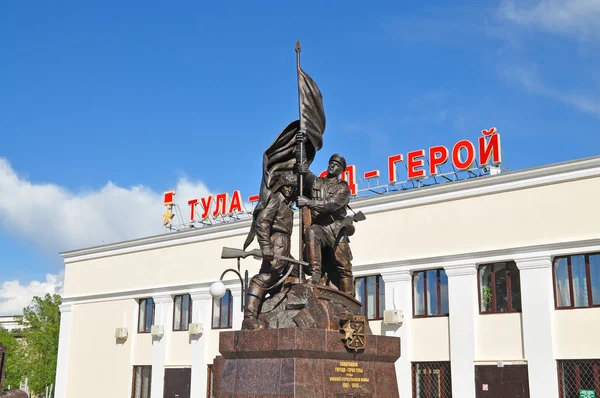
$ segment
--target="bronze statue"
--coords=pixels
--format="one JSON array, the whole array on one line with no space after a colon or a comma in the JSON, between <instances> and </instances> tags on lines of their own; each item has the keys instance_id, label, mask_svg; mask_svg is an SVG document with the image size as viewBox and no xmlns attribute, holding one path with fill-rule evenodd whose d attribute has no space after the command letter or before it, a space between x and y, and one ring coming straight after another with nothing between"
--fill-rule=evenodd
<instances>
[{"instance_id":1,"label":"bronze statue","mask_svg":"<svg viewBox=\"0 0 600 398\"><path fill-rule=\"evenodd\" d=\"M332 294L350 297L346 299L335 298L346 303L337 307L353 312L361 305L353 299L354 291L351 264L352 257L348 239L354 232L353 222L364 218L347 216L346 211L351 193L347 183L338 177L346 169L346 162L342 155L333 155L330 159L327 176L321 179L310 172L309 167L322 146L326 122L321 92L313 79L300 68L300 48L298 43L296 48L297 60L299 104L299 118L283 129L264 153L259 199L253 213L253 221L242 249L223 248L222 258L244 258L251 254L262 259L260 271L251 279L245 292L243 329L260 329L268 327L279 327L293 323L297 325L319 325L332 322L329 327L338 327L340 313L321 314L313 304L307 304L304 288L298 287L297 292L287 296L282 300L291 300L289 306L299 313L288 319L278 318L280 309L269 308L268 314L263 311L264 302L280 297L283 291L290 292L294 285L304 285L316 299L318 294ZM293 258L290 253L294 216L292 207L295 203L299 209L299 248L298 259ZM261 250L245 251L256 237ZM304 272L311 275L311 285L305 285ZM315 289L325 289L329 293L317 293ZM323 286L331 282L337 289Z\"/></svg>"},{"instance_id":2,"label":"bronze statue","mask_svg":"<svg viewBox=\"0 0 600 398\"><path fill-rule=\"evenodd\" d=\"M292 207L294 203L297 189L296 176L291 173L282 173L272 189L273 194L271 194L264 208L256 216L254 224L254 230L259 244L263 259L259 273L251 278L246 294L244 314L243 329L257 329L264 328L264 324L258 319L258 312L266 290L270 288L280 279L289 262L275 257L290 257L291 239L293 227L293 212Z\"/></svg>"},{"instance_id":3,"label":"bronze statue","mask_svg":"<svg viewBox=\"0 0 600 398\"><path fill-rule=\"evenodd\" d=\"M348 217L346 211L351 193L346 181L339 179L340 174L346 169L346 162L343 156L335 154L330 157L326 177L317 177L305 167L301 168L301 172L306 175L306 181L311 197L299 196L297 201L300 207L307 206L311 211L312 224L305 231L305 243L308 253L308 261L310 265L311 282L315 284L321 284L324 271L328 274L327 279L331 281L344 293L354 297L354 291L351 260L352 254L349 245L348 237L354 234L355 228L352 223L352 216ZM323 269L324 264L329 267Z\"/></svg>"}]
</instances>

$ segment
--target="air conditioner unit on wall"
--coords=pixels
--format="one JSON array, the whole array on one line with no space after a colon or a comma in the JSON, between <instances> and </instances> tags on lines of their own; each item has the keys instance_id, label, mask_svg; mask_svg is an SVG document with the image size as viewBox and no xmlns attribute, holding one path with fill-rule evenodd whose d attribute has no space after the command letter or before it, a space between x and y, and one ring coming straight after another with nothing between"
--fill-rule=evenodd
<instances>
[{"instance_id":1,"label":"air conditioner unit on wall","mask_svg":"<svg viewBox=\"0 0 600 398\"><path fill-rule=\"evenodd\" d=\"M404 316L402 311L400 310L385 310L384 312L383 323L389 325L395 325L400 324L403 322Z\"/></svg>"},{"instance_id":2,"label":"air conditioner unit on wall","mask_svg":"<svg viewBox=\"0 0 600 398\"><path fill-rule=\"evenodd\" d=\"M163 325L152 325L151 330L151 334L152 336L161 337L164 335L164 329Z\"/></svg>"},{"instance_id":3,"label":"air conditioner unit on wall","mask_svg":"<svg viewBox=\"0 0 600 398\"><path fill-rule=\"evenodd\" d=\"M127 339L128 335L128 329L123 327L119 328L116 328L115 333L115 338L118 339Z\"/></svg>"},{"instance_id":4,"label":"air conditioner unit on wall","mask_svg":"<svg viewBox=\"0 0 600 398\"><path fill-rule=\"evenodd\" d=\"M201 323L190 323L189 326L189 335L196 336L201 336L203 333L203 324Z\"/></svg>"}]
</instances>

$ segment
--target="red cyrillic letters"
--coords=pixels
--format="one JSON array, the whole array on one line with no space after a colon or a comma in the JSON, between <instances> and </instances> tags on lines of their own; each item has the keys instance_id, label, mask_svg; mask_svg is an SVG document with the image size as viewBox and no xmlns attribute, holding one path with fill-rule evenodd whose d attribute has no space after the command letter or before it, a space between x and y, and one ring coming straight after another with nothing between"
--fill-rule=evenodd
<instances>
[{"instance_id":1,"label":"red cyrillic letters","mask_svg":"<svg viewBox=\"0 0 600 398\"><path fill-rule=\"evenodd\" d=\"M242 212L241 195L240 191L236 189L233 193L229 209L229 213L234 213L234 211L241 212Z\"/></svg>"},{"instance_id":2,"label":"red cyrillic letters","mask_svg":"<svg viewBox=\"0 0 600 398\"><path fill-rule=\"evenodd\" d=\"M215 209L212 214L214 218L219 215L227 214L226 213L226 206L228 197L228 193L220 193L216 195L215 204Z\"/></svg>"},{"instance_id":3,"label":"red cyrillic letters","mask_svg":"<svg viewBox=\"0 0 600 398\"><path fill-rule=\"evenodd\" d=\"M445 146L433 146L426 151L422 149L407 153L407 180L427 178L427 174L434 176L440 173L440 167L450 160L456 170L462 171L471 169L477 158L477 152L474 144L468 140L461 140L453 146L451 151ZM231 202L228 203L228 193L218 193L215 198L210 196L200 199L203 208L202 219L212 216L231 214L244 211L240 190L235 190L232 195ZM492 127L488 130L482 130L482 136L478 138L477 146L480 166L489 165L498 166L502 158L500 138L496 128ZM341 179L347 182L353 197L359 194L355 165L349 165L341 174ZM388 183L392 185L398 182L397 163L405 161L401 153L388 157ZM188 200L190 207L190 218L194 222L199 199ZM164 205L174 203L175 191L166 191L164 195ZM380 170L372 170L364 173L364 180L380 177ZM254 203L260 199L260 195L253 195L247 198L249 202ZM327 170L323 170L318 176L322 178L327 176ZM426 155L428 156L429 168L425 167ZM225 210L229 204L229 211ZM213 202L215 207L211 209Z\"/></svg>"},{"instance_id":4,"label":"red cyrillic letters","mask_svg":"<svg viewBox=\"0 0 600 398\"><path fill-rule=\"evenodd\" d=\"M429 149L430 175L438 175L438 167L444 164L448 161L449 155L449 150L444 146L435 146Z\"/></svg>"},{"instance_id":5,"label":"red cyrillic letters","mask_svg":"<svg viewBox=\"0 0 600 398\"><path fill-rule=\"evenodd\" d=\"M356 182L356 167L353 165L351 165L346 167L345 171L341 173L341 179L347 182L351 192L351 195L356 195L358 190L358 188Z\"/></svg>"},{"instance_id":6,"label":"red cyrillic letters","mask_svg":"<svg viewBox=\"0 0 600 398\"><path fill-rule=\"evenodd\" d=\"M455 167L459 170L466 170L470 169L473 164L475 160L475 146L470 141L466 140L461 140L453 147L452 156L452 161ZM465 160L462 160L461 151L462 148L466 149L467 155Z\"/></svg>"},{"instance_id":7,"label":"red cyrillic letters","mask_svg":"<svg viewBox=\"0 0 600 398\"><path fill-rule=\"evenodd\" d=\"M208 217L210 209L212 202L212 196L209 196L205 198L201 198L201 201L203 209L202 219L204 219Z\"/></svg>"},{"instance_id":8,"label":"red cyrillic letters","mask_svg":"<svg viewBox=\"0 0 600 398\"><path fill-rule=\"evenodd\" d=\"M425 156L425 150L418 150L407 153L408 180L423 178L425 177L426 173L425 169L421 169L417 170L417 167L424 167L424 159L418 159Z\"/></svg>"},{"instance_id":9,"label":"red cyrillic letters","mask_svg":"<svg viewBox=\"0 0 600 398\"><path fill-rule=\"evenodd\" d=\"M187 204L191 206L191 214L190 219L192 222L195 218L195 209L197 202L198 204L198 199L192 199L194 200L189 200Z\"/></svg>"},{"instance_id":10,"label":"red cyrillic letters","mask_svg":"<svg viewBox=\"0 0 600 398\"><path fill-rule=\"evenodd\" d=\"M478 138L480 162L481 166L488 164L493 153L492 162L491 164L495 166L501 163L500 135L496 133L496 129L494 127L488 131L484 130L482 132L484 136ZM489 141L485 139L489 136Z\"/></svg>"},{"instance_id":11,"label":"red cyrillic letters","mask_svg":"<svg viewBox=\"0 0 600 398\"><path fill-rule=\"evenodd\" d=\"M390 184L392 184L397 181L396 179L397 175L396 170L396 163L398 162L402 162L403 160L403 155L399 154L388 157L388 176Z\"/></svg>"}]
</instances>

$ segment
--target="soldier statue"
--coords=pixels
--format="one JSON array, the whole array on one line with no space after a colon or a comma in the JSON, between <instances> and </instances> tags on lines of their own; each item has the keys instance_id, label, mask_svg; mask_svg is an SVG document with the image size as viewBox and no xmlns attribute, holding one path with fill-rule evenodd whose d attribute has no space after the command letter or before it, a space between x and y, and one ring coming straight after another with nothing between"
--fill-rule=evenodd
<instances>
[{"instance_id":1,"label":"soldier statue","mask_svg":"<svg viewBox=\"0 0 600 398\"><path fill-rule=\"evenodd\" d=\"M352 297L355 297L351 264L352 256L347 237L353 235L355 229L352 223L352 217L347 215L346 211L351 194L350 189L346 181L339 179L340 174L346 169L346 162L343 156L335 154L330 157L326 176L322 178L316 176L305 167L300 168L300 172L305 175L307 190L310 194L310 199L305 196L299 196L297 200L298 206L302 207L307 206L311 212L312 224L306 229L304 241L308 252L307 258L309 263L311 276L311 283L320 285L325 271L328 275L328 279L332 281L331 274L338 274L337 286L339 290ZM328 268L324 269L324 263Z\"/></svg>"},{"instance_id":2,"label":"soldier statue","mask_svg":"<svg viewBox=\"0 0 600 398\"><path fill-rule=\"evenodd\" d=\"M264 323L258 319L258 312L266 291L278 281L286 268L288 261L274 258L276 256L291 257L290 253L294 214L292 209L296 196L297 180L295 175L291 173L282 173L273 187L272 192L264 208L258 214L254 222L254 230L259 244L263 259L259 273L252 278L247 289L242 329L264 329Z\"/></svg>"}]
</instances>

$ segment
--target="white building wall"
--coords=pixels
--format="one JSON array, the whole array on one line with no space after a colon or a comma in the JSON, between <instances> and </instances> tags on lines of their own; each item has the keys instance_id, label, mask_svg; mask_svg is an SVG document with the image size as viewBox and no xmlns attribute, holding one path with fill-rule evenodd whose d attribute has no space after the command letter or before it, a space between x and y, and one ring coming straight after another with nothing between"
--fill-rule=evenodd
<instances>
[{"instance_id":1,"label":"white building wall","mask_svg":"<svg viewBox=\"0 0 600 398\"><path fill-rule=\"evenodd\" d=\"M579 165L563 170L560 178L548 170L510 174L406 192L399 195L357 202L352 206L365 212L367 220L360 223L352 242L356 275L382 274L385 283L387 308L403 309L405 319L401 327L372 322L373 330L402 338L402 356L396 365L401 396L412 396L411 361L451 359L454 396L474 397L474 364L524 360L528 362L532 397L556 391L556 358L600 358L600 341L585 331L600 329L600 309L554 310L550 261L551 256L600 251L600 210L595 203L600 187L600 158L591 167ZM249 223L239 223L197 232L183 233L65 255L65 305L72 305L73 312L63 317L56 392L65 391L65 397L102 396L107 391L86 389L100 371L125 397L131 393L131 370L133 365L192 366L192 396L204 396L206 385L206 366L218 353L218 331L211 329L212 300L207 294L208 288L224 269L236 266L219 259L222 246L241 247ZM522 314L479 315L476 266L484 262L515 260L521 270ZM450 317L412 320L412 294L411 269L444 268L448 276ZM172 332L172 295L190 292L200 304L194 307L194 317L204 324L205 335L197 339L190 339L185 332ZM136 299L149 296L162 300L159 319L165 326L165 337L156 343L149 335L136 334L137 309ZM239 328L241 321L239 280L227 277L234 296L233 327ZM123 312L131 327L129 339L122 345L114 344L114 329L122 324ZM160 396L162 370L153 371L153 396ZM242 264L252 276L258 270L259 262L247 258ZM63 336L69 336L68 344L63 342Z\"/></svg>"},{"instance_id":2,"label":"white building wall","mask_svg":"<svg viewBox=\"0 0 600 398\"><path fill-rule=\"evenodd\" d=\"M478 336L475 356L477 362L495 362L499 360L508 361L522 361L524 358L523 349L521 313L507 313L493 314L482 314L477 316L476 325L477 329L476 332Z\"/></svg>"},{"instance_id":3,"label":"white building wall","mask_svg":"<svg viewBox=\"0 0 600 398\"><path fill-rule=\"evenodd\" d=\"M417 318L412 320L411 325L411 340L410 359L415 362L442 361L448 361L450 357L449 317L428 317L426 318ZM410 312L407 316L413 316Z\"/></svg>"},{"instance_id":4,"label":"white building wall","mask_svg":"<svg viewBox=\"0 0 600 398\"><path fill-rule=\"evenodd\" d=\"M130 361L131 355L130 347L131 340L120 341L115 338L115 329L122 326L124 312L126 316L126 322L138 314L131 312L132 306L129 300L114 301L85 304L77 304L72 306L70 332L68 333L69 347L66 376L61 370L57 368L57 382L56 397L61 396L61 391L65 391L64 397L94 397L129 396L131 392L132 369ZM58 383L60 377L66 381L66 389Z\"/></svg>"},{"instance_id":5,"label":"white building wall","mask_svg":"<svg viewBox=\"0 0 600 398\"><path fill-rule=\"evenodd\" d=\"M600 345L597 331L600 330L600 308L586 308L582 309L556 310L552 312L553 336L553 345L556 359L600 359Z\"/></svg>"}]
</instances>

